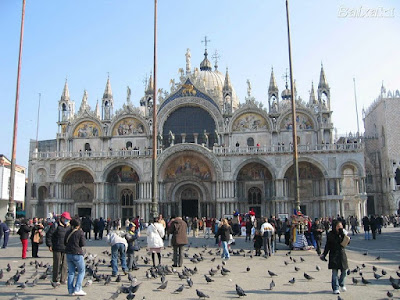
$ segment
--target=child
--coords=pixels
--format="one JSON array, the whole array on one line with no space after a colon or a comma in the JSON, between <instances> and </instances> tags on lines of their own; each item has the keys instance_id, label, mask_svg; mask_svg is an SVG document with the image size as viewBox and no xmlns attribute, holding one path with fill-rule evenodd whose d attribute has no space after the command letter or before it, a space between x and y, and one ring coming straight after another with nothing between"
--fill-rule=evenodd
<instances>
[{"instance_id":1,"label":"child","mask_svg":"<svg viewBox=\"0 0 400 300\"><path fill-rule=\"evenodd\" d=\"M256 230L256 232L253 240L254 242L254 248L256 252L255 256L261 256L261 248L263 244L263 239L259 230Z\"/></svg>"}]
</instances>

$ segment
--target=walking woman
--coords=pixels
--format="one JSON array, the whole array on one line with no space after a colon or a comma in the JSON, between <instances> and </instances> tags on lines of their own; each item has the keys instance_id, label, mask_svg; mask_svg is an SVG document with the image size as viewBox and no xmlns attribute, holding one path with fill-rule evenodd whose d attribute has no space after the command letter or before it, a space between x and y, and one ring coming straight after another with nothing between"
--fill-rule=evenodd
<instances>
[{"instance_id":1,"label":"walking woman","mask_svg":"<svg viewBox=\"0 0 400 300\"><path fill-rule=\"evenodd\" d=\"M22 259L26 259L26 255L28 246L28 240L29 234L31 231L31 227L28 225L26 220L24 219L22 219L20 223L20 227L17 233L19 236L20 234L20 238L22 245Z\"/></svg>"},{"instance_id":2,"label":"walking woman","mask_svg":"<svg viewBox=\"0 0 400 300\"><path fill-rule=\"evenodd\" d=\"M156 266L155 261L155 255L157 252L158 259L158 263L160 266L161 262L161 250L164 246L163 238L165 233L164 226L160 223L159 223L159 219L158 217L154 219L154 222L149 225L147 229L147 246L152 254L152 259L154 268Z\"/></svg>"},{"instance_id":3,"label":"walking woman","mask_svg":"<svg viewBox=\"0 0 400 300\"><path fill-rule=\"evenodd\" d=\"M222 258L227 260L230 259L230 256L228 248L228 243L232 234L233 234L232 228L229 224L227 220L228 219L222 219L221 223L222 223L217 232L216 237L221 236L221 242L223 249Z\"/></svg>"},{"instance_id":4,"label":"walking woman","mask_svg":"<svg viewBox=\"0 0 400 300\"><path fill-rule=\"evenodd\" d=\"M82 289L82 283L85 273L85 264L83 256L83 251L82 247L84 247L86 240L84 236L84 233L80 227L80 221L77 219L72 219L70 222L71 228L66 232L64 242L65 246L65 252L67 256L68 272L68 291L70 295L77 296L85 296L86 294ZM76 269L77 271L77 276L76 273Z\"/></svg>"},{"instance_id":5,"label":"walking woman","mask_svg":"<svg viewBox=\"0 0 400 300\"><path fill-rule=\"evenodd\" d=\"M44 226L37 220L39 219L35 217L33 220L33 227L31 233L32 254L32 257L35 258L39 258L38 254L39 246L39 245L43 243L43 230Z\"/></svg>"},{"instance_id":6,"label":"walking woman","mask_svg":"<svg viewBox=\"0 0 400 300\"><path fill-rule=\"evenodd\" d=\"M340 294L339 287L344 293L346 290L345 283L346 271L348 268L348 263L345 248L351 240L344 231L342 223L335 219L332 223L332 231L330 231L328 235L327 240L324 251L321 257L322 260L326 260L326 256L329 252L329 261L328 268L332 270L332 289L334 294ZM340 277L338 277L339 269L341 272Z\"/></svg>"}]
</instances>

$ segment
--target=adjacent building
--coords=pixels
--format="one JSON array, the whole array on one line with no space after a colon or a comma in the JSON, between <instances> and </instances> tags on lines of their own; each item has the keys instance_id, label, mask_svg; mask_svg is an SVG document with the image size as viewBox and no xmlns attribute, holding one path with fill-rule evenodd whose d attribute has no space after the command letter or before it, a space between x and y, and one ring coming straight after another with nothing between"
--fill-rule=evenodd
<instances>
[{"instance_id":1,"label":"adjacent building","mask_svg":"<svg viewBox=\"0 0 400 300\"><path fill-rule=\"evenodd\" d=\"M367 210L368 214L389 214L400 213L400 130L394 126L400 118L400 94L399 90L393 91L387 91L382 84L380 95L363 114L365 133L364 141L365 145L366 188L368 197L367 204Z\"/></svg>"},{"instance_id":2,"label":"adjacent building","mask_svg":"<svg viewBox=\"0 0 400 300\"><path fill-rule=\"evenodd\" d=\"M0 220L4 220L6 215L8 211L9 197L9 193L11 170L11 161L4 156L5 155L0 154ZM14 210L14 217L17 211L23 210L25 198L25 194L26 176L25 172L26 168L18 165L16 165L15 179L14 184L14 199L15 203Z\"/></svg>"},{"instance_id":3,"label":"adjacent building","mask_svg":"<svg viewBox=\"0 0 400 300\"><path fill-rule=\"evenodd\" d=\"M330 89L322 65L317 90L310 81L311 91L304 101L295 91L297 111L296 122L292 122L290 91L287 84L280 93L273 70L265 86L266 98L257 100L252 95L251 83L247 80L247 95L241 103L230 80L228 69L223 73L219 71L217 62L212 66L206 49L199 67L192 68L189 48L186 54L186 67L180 69L179 79L171 79L169 91L161 89L157 91L158 98L153 100L153 85L151 76L137 108L132 104L129 86L125 103L120 109L115 109L111 83L108 77L102 100L93 110L89 107L88 94L85 90L78 112L70 96L67 81L58 104L58 130L55 140L31 142L29 170L29 191L27 199L31 215L43 216L50 212L58 213L67 210L74 214L96 217L126 218L139 215L148 221L151 207L151 147L153 137L158 140L157 157L159 211L165 215L178 215L219 217L237 210L247 213L251 208L260 216L291 214L294 208L294 174L292 154L292 128L297 126L299 153L301 210L311 216L364 215L366 207L363 143L334 143ZM157 104L157 137L152 136L152 106Z\"/></svg>"}]
</instances>

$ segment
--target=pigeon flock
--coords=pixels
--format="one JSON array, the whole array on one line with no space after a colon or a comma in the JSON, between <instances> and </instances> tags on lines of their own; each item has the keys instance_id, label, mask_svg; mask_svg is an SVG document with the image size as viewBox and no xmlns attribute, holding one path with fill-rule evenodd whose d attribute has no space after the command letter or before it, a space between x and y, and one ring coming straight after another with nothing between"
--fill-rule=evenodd
<instances>
[{"instance_id":1,"label":"pigeon flock","mask_svg":"<svg viewBox=\"0 0 400 300\"><path fill-rule=\"evenodd\" d=\"M116 278L111 276L111 252L109 248L99 247L102 251L97 254L87 252L84 257L86 265L86 271L83 286L88 295L77 299L139 299L147 299L139 292L146 285L145 294L154 293L153 299L160 296L170 300L179 295L184 295L186 299L202 299L211 298L212 291L217 290L223 285L230 287L231 293L221 292L216 299L237 298L247 297L251 299L255 292L259 294L272 295L278 286L285 289L289 294L291 289L296 292L296 286L311 285L318 281L325 284L329 294L330 278L325 275L320 276L320 271L328 268L326 263L314 265L318 257L313 251L305 252L280 251L274 256L266 259L253 256L253 250L237 249L232 251L230 260L220 260L222 250L212 246L204 245L195 247L190 244L184 250L184 265L181 269L172 267L172 248L165 248L163 252L163 264L155 267L151 265L151 254L144 249L140 250L135 258L140 269L126 275L120 274ZM53 290L62 291L54 294L54 299L61 298L67 294L67 287L57 282L52 282L52 264L32 259L23 263L8 263L0 268L0 288L6 288L8 297L0 296L3 299L37 299L28 291L33 287L41 288L47 299L51 299ZM353 266L347 272L347 286L364 286L385 285L385 294L381 298L390 299L400 298L400 267L396 272L389 268L383 269L378 266L362 264ZM245 284L237 279L244 276L251 277L255 281L261 282L256 292L254 288L246 288ZM91 298L91 291L96 290L96 296L101 288L101 298ZM331 294L329 299L346 299L345 294L337 296ZM255 270L257 265L263 265L264 273ZM273 270L272 261L274 266L279 265L279 270ZM238 273L239 267L241 276L231 276ZM0 289L0 295L5 291Z\"/></svg>"}]
</instances>

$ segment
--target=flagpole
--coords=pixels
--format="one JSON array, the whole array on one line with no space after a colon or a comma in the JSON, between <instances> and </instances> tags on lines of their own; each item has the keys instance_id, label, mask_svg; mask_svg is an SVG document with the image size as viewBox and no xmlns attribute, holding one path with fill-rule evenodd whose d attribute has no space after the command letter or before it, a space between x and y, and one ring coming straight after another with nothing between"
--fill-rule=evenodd
<instances>
[{"instance_id":1,"label":"flagpole","mask_svg":"<svg viewBox=\"0 0 400 300\"><path fill-rule=\"evenodd\" d=\"M295 206L297 211L300 211L300 204L299 183L299 177L298 154L297 135L296 112L296 106L295 102L296 102L294 91L294 86L293 75L292 64L291 41L290 32L289 9L289 5L288 0L286 0L286 12L287 22L288 44L289 59L290 81L291 100L292 112L292 123L293 145L293 162L295 170Z\"/></svg>"},{"instance_id":2,"label":"flagpole","mask_svg":"<svg viewBox=\"0 0 400 300\"><path fill-rule=\"evenodd\" d=\"M38 148L38 134L39 128L40 112L41 97L41 93L39 93L39 99L37 115L37 120L36 137L36 147L37 153L39 149Z\"/></svg>"},{"instance_id":3,"label":"flagpole","mask_svg":"<svg viewBox=\"0 0 400 300\"><path fill-rule=\"evenodd\" d=\"M360 134L359 123L358 108L357 104L356 87L356 82L355 78L353 78L354 88L355 105L356 111L357 128L357 138L358 138Z\"/></svg>"},{"instance_id":4,"label":"flagpole","mask_svg":"<svg viewBox=\"0 0 400 300\"><path fill-rule=\"evenodd\" d=\"M152 156L152 205L151 209L152 215L155 219L158 215L158 210L157 187L157 168L156 164L157 154L157 100L156 96L157 94L157 0L154 0L154 47L153 70L153 112L152 133L153 137L152 142L152 147L153 151Z\"/></svg>"}]
</instances>

